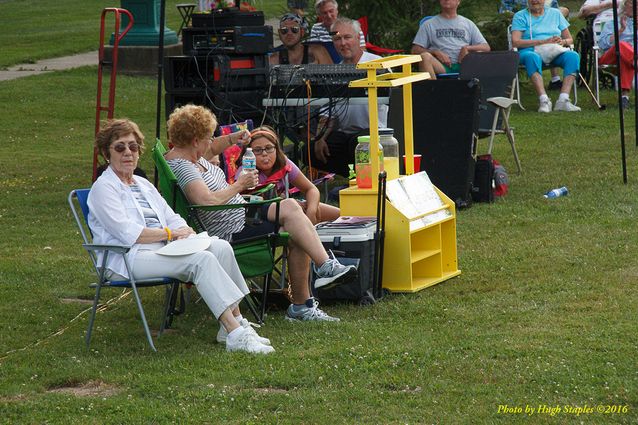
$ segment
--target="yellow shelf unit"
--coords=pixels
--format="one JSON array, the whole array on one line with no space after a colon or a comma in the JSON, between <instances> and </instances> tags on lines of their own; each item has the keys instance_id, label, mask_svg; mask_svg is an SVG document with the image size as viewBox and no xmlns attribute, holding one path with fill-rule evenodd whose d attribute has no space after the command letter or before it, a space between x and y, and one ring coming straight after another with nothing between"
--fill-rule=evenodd
<instances>
[{"instance_id":1,"label":"yellow shelf unit","mask_svg":"<svg viewBox=\"0 0 638 425\"><path fill-rule=\"evenodd\" d=\"M433 212L410 219L403 214L386 199L385 243L383 273L383 287L393 292L415 292L459 275L461 272L458 268L456 236L456 216L455 205L445 194L435 187L436 191L444 202L444 209L450 212L449 217L435 223L411 230L411 223L417 221ZM372 216L376 215L376 191L371 189L346 188L340 191L341 216L355 215Z\"/></svg>"},{"instance_id":2,"label":"yellow shelf unit","mask_svg":"<svg viewBox=\"0 0 638 425\"><path fill-rule=\"evenodd\" d=\"M450 212L450 216L439 222L410 231L410 223L434 212L410 219L386 200L385 240L383 276L383 287L394 292L414 292L461 274L457 262L456 239L456 215L454 203L437 188L434 188L445 204L443 208ZM406 175L414 175L413 158L412 83L430 78L429 73L412 73L411 68L412 64L420 61L421 57L417 55L398 55L379 59L358 64L356 68L367 69L367 78L350 82L349 87L368 88L368 98L370 133L370 158L378 158L378 134L377 89L381 87L402 87L403 93L404 121L404 148L406 159ZM361 189L356 186L351 186L340 191L340 207L342 216L376 216L377 188L373 182L373 189ZM378 161L372 161L373 171L372 175L377 176L380 168ZM399 67L398 71L377 75L377 71Z\"/></svg>"}]
</instances>

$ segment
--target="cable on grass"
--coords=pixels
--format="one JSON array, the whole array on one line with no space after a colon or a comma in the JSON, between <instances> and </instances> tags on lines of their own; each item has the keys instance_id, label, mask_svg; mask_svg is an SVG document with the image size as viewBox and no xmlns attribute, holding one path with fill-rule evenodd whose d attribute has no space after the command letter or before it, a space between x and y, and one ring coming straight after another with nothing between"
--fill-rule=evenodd
<instances>
[{"instance_id":1,"label":"cable on grass","mask_svg":"<svg viewBox=\"0 0 638 425\"><path fill-rule=\"evenodd\" d=\"M71 325L74 322L86 313L90 311L93 307L88 307L73 318L63 327L43 338L29 344L21 348L13 349L6 352L0 357L0 361L5 359L16 352L22 352L39 345L56 336L62 335ZM106 311L108 307L115 304L129 295L133 291L125 289L120 295L110 299L98 307L97 312L101 312Z\"/></svg>"}]
</instances>

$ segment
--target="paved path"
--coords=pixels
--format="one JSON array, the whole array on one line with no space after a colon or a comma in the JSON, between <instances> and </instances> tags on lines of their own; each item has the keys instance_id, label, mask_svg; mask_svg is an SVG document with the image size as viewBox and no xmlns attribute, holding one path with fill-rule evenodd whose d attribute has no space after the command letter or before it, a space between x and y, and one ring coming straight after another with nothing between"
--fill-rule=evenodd
<instances>
[{"instance_id":1,"label":"paved path","mask_svg":"<svg viewBox=\"0 0 638 425\"><path fill-rule=\"evenodd\" d=\"M40 74L48 72L68 69L91 65L97 65L98 61L98 51L84 53L71 56L42 60L31 64L22 64L13 66L5 70L0 71L0 81L16 79L22 77Z\"/></svg>"}]
</instances>

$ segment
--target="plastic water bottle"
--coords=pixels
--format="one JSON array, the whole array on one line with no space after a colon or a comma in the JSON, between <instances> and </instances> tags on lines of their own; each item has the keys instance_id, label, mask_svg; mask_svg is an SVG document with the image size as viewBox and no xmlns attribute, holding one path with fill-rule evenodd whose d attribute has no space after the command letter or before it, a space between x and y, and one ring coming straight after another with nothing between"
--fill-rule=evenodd
<instances>
[{"instance_id":1,"label":"plastic water bottle","mask_svg":"<svg viewBox=\"0 0 638 425\"><path fill-rule=\"evenodd\" d=\"M254 153L253 152L252 148L249 147L244 154L242 160L242 169L244 173L255 170L256 168L256 157Z\"/></svg>"},{"instance_id":2,"label":"plastic water bottle","mask_svg":"<svg viewBox=\"0 0 638 425\"><path fill-rule=\"evenodd\" d=\"M559 197L568 195L569 191L568 190L565 186L559 188L553 189L544 194L544 198L551 199L557 198Z\"/></svg>"},{"instance_id":3,"label":"plastic water bottle","mask_svg":"<svg viewBox=\"0 0 638 425\"><path fill-rule=\"evenodd\" d=\"M252 148L249 147L244 154L242 160L242 173L248 173L254 171L256 168L256 158Z\"/></svg>"}]
</instances>

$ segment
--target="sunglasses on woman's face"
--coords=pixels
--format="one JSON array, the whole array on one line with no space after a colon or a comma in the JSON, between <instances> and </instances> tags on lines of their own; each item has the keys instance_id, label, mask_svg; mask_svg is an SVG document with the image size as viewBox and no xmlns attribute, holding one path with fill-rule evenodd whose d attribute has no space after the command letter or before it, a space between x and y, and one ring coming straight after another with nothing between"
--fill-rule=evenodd
<instances>
[{"instance_id":1,"label":"sunglasses on woman's face","mask_svg":"<svg viewBox=\"0 0 638 425\"><path fill-rule=\"evenodd\" d=\"M112 146L114 150L118 153L122 153L126 150L127 146L129 150L134 153L139 151L140 145L137 143L132 143L128 144L124 143L119 143Z\"/></svg>"},{"instance_id":2,"label":"sunglasses on woman's face","mask_svg":"<svg viewBox=\"0 0 638 425\"><path fill-rule=\"evenodd\" d=\"M283 27L279 28L279 32L284 35L288 33L289 30L291 30L293 34L297 34L300 30L300 27L296 26L292 26L294 27Z\"/></svg>"},{"instance_id":3,"label":"sunglasses on woman's face","mask_svg":"<svg viewBox=\"0 0 638 425\"><path fill-rule=\"evenodd\" d=\"M272 153L275 151L275 147L271 145L264 148L253 148L253 153L256 155L262 155L264 152L268 154Z\"/></svg>"}]
</instances>

